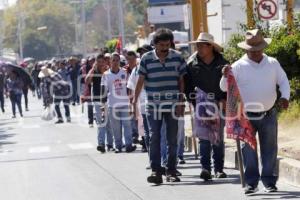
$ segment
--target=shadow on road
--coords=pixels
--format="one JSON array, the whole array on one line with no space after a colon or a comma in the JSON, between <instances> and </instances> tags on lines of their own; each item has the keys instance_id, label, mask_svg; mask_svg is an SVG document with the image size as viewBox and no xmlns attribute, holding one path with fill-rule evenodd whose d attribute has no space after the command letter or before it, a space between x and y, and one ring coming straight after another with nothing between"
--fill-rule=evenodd
<instances>
[{"instance_id":1,"label":"shadow on road","mask_svg":"<svg viewBox=\"0 0 300 200\"><path fill-rule=\"evenodd\" d=\"M300 199L300 191L281 191L279 190L278 192L274 193L270 193L264 194L262 193L252 194L251 197L259 197L259 199L269 199L267 200L274 199Z\"/></svg>"}]
</instances>

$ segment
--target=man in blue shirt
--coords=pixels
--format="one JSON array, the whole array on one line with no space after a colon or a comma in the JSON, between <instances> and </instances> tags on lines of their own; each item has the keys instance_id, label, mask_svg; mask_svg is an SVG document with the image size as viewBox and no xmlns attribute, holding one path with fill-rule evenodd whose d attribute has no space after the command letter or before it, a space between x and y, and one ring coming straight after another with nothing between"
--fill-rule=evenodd
<instances>
[{"instance_id":1,"label":"man in blue shirt","mask_svg":"<svg viewBox=\"0 0 300 200\"><path fill-rule=\"evenodd\" d=\"M177 142L178 117L183 115L184 109L184 97L183 93L184 89L184 82L183 77L186 72L186 63L182 56L176 51L170 48L174 38L172 32L168 29L160 29L154 34L153 41L156 49L143 55L139 68L139 77L135 92L135 97L133 101L133 107L135 108L142 88L144 85L146 93L146 112L149 125L150 135L150 149L149 151L152 173L147 180L149 183L162 184L162 175L165 171L161 166L160 143L160 135L163 119L166 124L168 147L168 159L166 173L168 183L169 182L179 182L180 180L176 174Z\"/></svg>"}]
</instances>

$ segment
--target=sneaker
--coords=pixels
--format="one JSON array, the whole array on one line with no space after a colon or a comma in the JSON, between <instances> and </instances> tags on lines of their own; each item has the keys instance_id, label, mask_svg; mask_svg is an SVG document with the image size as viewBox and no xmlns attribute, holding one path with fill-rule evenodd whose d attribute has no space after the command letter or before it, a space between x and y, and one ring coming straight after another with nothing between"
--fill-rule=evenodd
<instances>
[{"instance_id":1,"label":"sneaker","mask_svg":"<svg viewBox=\"0 0 300 200\"><path fill-rule=\"evenodd\" d=\"M169 182L180 182L180 179L177 175L177 169L175 173L170 173L169 175L169 172L166 176L166 181Z\"/></svg>"},{"instance_id":2,"label":"sneaker","mask_svg":"<svg viewBox=\"0 0 300 200\"><path fill-rule=\"evenodd\" d=\"M186 163L183 157L181 156L178 157L179 161L179 164L185 164Z\"/></svg>"},{"instance_id":3,"label":"sneaker","mask_svg":"<svg viewBox=\"0 0 300 200\"><path fill-rule=\"evenodd\" d=\"M133 137L132 143L135 144L140 144L140 140L139 142L138 137Z\"/></svg>"},{"instance_id":4,"label":"sneaker","mask_svg":"<svg viewBox=\"0 0 300 200\"><path fill-rule=\"evenodd\" d=\"M71 119L69 118L67 118L67 122L70 123L71 123Z\"/></svg>"},{"instance_id":5,"label":"sneaker","mask_svg":"<svg viewBox=\"0 0 300 200\"><path fill-rule=\"evenodd\" d=\"M135 151L137 147L134 145L132 146L130 146L126 148L126 152L129 153Z\"/></svg>"},{"instance_id":6,"label":"sneaker","mask_svg":"<svg viewBox=\"0 0 300 200\"><path fill-rule=\"evenodd\" d=\"M147 178L147 182L150 183L159 184L163 183L162 175L158 173L154 172L152 172L152 174L148 177Z\"/></svg>"},{"instance_id":7,"label":"sneaker","mask_svg":"<svg viewBox=\"0 0 300 200\"><path fill-rule=\"evenodd\" d=\"M89 128L93 128L93 124L89 124Z\"/></svg>"},{"instance_id":8,"label":"sneaker","mask_svg":"<svg viewBox=\"0 0 300 200\"><path fill-rule=\"evenodd\" d=\"M107 145L107 150L110 151L115 151L115 148L114 150L113 145Z\"/></svg>"},{"instance_id":9,"label":"sneaker","mask_svg":"<svg viewBox=\"0 0 300 200\"><path fill-rule=\"evenodd\" d=\"M29 111L29 109L27 108L25 108L25 111Z\"/></svg>"},{"instance_id":10,"label":"sneaker","mask_svg":"<svg viewBox=\"0 0 300 200\"><path fill-rule=\"evenodd\" d=\"M54 123L56 124L60 124L64 122L62 121L64 120L60 119L59 120Z\"/></svg>"},{"instance_id":11,"label":"sneaker","mask_svg":"<svg viewBox=\"0 0 300 200\"><path fill-rule=\"evenodd\" d=\"M144 152L148 152L147 148L146 147L142 147L141 152L146 153Z\"/></svg>"},{"instance_id":12,"label":"sneaker","mask_svg":"<svg viewBox=\"0 0 300 200\"><path fill-rule=\"evenodd\" d=\"M215 177L218 178L227 178L227 174L226 173L222 171L223 172L219 172L215 173Z\"/></svg>"},{"instance_id":13,"label":"sneaker","mask_svg":"<svg viewBox=\"0 0 300 200\"><path fill-rule=\"evenodd\" d=\"M182 176L182 173L176 169L175 174L176 172L176 176Z\"/></svg>"},{"instance_id":14,"label":"sneaker","mask_svg":"<svg viewBox=\"0 0 300 200\"><path fill-rule=\"evenodd\" d=\"M269 185L269 186L264 188L264 191L268 193L277 192L278 190L278 188L274 185Z\"/></svg>"},{"instance_id":15,"label":"sneaker","mask_svg":"<svg viewBox=\"0 0 300 200\"><path fill-rule=\"evenodd\" d=\"M21 112L20 117L23 117L23 114Z\"/></svg>"},{"instance_id":16,"label":"sneaker","mask_svg":"<svg viewBox=\"0 0 300 200\"><path fill-rule=\"evenodd\" d=\"M122 149L117 149L116 148L115 153L122 153Z\"/></svg>"},{"instance_id":17,"label":"sneaker","mask_svg":"<svg viewBox=\"0 0 300 200\"><path fill-rule=\"evenodd\" d=\"M247 185L245 189L245 193L246 195L251 194L252 194L258 191L258 188L254 186L248 185Z\"/></svg>"},{"instance_id":18,"label":"sneaker","mask_svg":"<svg viewBox=\"0 0 300 200\"><path fill-rule=\"evenodd\" d=\"M106 152L105 147L106 146L100 145L98 146L97 147L97 151L101 151L99 152L104 153Z\"/></svg>"},{"instance_id":19,"label":"sneaker","mask_svg":"<svg viewBox=\"0 0 300 200\"><path fill-rule=\"evenodd\" d=\"M204 169L203 169L200 174L200 178L204 180L205 181L211 180L212 178L211 174L208 170Z\"/></svg>"}]
</instances>

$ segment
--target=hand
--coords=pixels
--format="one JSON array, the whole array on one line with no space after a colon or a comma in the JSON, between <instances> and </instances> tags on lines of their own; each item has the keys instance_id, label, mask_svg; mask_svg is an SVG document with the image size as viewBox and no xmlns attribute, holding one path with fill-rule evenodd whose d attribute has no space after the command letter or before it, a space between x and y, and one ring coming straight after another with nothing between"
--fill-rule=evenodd
<instances>
[{"instance_id":1,"label":"hand","mask_svg":"<svg viewBox=\"0 0 300 200\"><path fill-rule=\"evenodd\" d=\"M280 107L281 108L285 110L288 109L289 105L289 101L288 100L284 98L280 98L278 101L278 103Z\"/></svg>"},{"instance_id":2,"label":"hand","mask_svg":"<svg viewBox=\"0 0 300 200\"><path fill-rule=\"evenodd\" d=\"M230 69L231 71L231 65L225 65L222 69L222 73L225 78L227 78L229 71Z\"/></svg>"},{"instance_id":3,"label":"hand","mask_svg":"<svg viewBox=\"0 0 300 200\"><path fill-rule=\"evenodd\" d=\"M219 101L219 106L222 110L223 111L225 112L226 110L226 101L227 100L223 99Z\"/></svg>"},{"instance_id":4,"label":"hand","mask_svg":"<svg viewBox=\"0 0 300 200\"><path fill-rule=\"evenodd\" d=\"M178 117L180 117L184 116L185 106L183 105L177 105L175 109L177 109L175 111L175 115Z\"/></svg>"}]
</instances>

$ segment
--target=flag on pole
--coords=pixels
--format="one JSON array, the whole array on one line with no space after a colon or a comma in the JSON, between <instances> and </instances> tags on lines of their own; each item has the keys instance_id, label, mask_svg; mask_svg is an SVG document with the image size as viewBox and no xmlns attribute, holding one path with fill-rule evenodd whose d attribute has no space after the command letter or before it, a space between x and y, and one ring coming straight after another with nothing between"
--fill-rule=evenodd
<instances>
[{"instance_id":1,"label":"flag on pole","mask_svg":"<svg viewBox=\"0 0 300 200\"><path fill-rule=\"evenodd\" d=\"M242 100L240 94L235 78L232 72L233 71L230 71L227 78L227 84L228 88L227 93L226 118L226 126L227 138L244 141L244 142L249 144L254 150L257 146L257 142L255 136L255 131L251 123L247 118L244 113L244 105Z\"/></svg>"},{"instance_id":2,"label":"flag on pole","mask_svg":"<svg viewBox=\"0 0 300 200\"><path fill-rule=\"evenodd\" d=\"M116 44L116 48L115 51L119 53L120 54L121 54L122 46L122 38L120 35Z\"/></svg>"}]
</instances>

